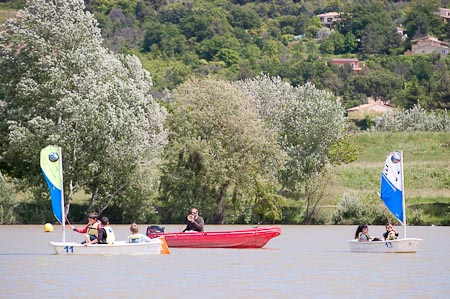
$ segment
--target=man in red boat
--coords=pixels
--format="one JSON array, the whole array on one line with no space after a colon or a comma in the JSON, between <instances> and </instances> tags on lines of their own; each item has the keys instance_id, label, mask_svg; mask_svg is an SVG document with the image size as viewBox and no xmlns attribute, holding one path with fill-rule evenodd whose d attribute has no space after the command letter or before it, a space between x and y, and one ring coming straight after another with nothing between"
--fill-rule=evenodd
<instances>
[{"instance_id":1,"label":"man in red boat","mask_svg":"<svg viewBox=\"0 0 450 299\"><path fill-rule=\"evenodd\" d=\"M200 215L199 217L198 210L195 208L190 208L190 213L187 217L188 222L186 228L182 231L185 232L190 231L203 232L204 230L204 220Z\"/></svg>"}]
</instances>

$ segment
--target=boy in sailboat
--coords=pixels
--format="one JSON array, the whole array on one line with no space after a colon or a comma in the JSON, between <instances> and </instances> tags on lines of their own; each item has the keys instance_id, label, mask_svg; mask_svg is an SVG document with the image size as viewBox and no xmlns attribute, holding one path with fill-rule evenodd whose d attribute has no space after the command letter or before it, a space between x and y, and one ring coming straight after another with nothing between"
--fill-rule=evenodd
<instances>
[{"instance_id":1,"label":"boy in sailboat","mask_svg":"<svg viewBox=\"0 0 450 299\"><path fill-rule=\"evenodd\" d=\"M392 224L388 223L386 225L386 231L383 235L384 239L387 240L395 240L397 239L399 234L395 229Z\"/></svg>"},{"instance_id":2,"label":"boy in sailboat","mask_svg":"<svg viewBox=\"0 0 450 299\"><path fill-rule=\"evenodd\" d=\"M109 219L105 216L101 218L101 227L99 230L98 239L98 243L101 244L113 244L115 240L115 235L113 230L110 226L109 223Z\"/></svg>"},{"instance_id":3,"label":"boy in sailboat","mask_svg":"<svg viewBox=\"0 0 450 299\"><path fill-rule=\"evenodd\" d=\"M98 232L101 227L101 224L99 220L98 222L98 215L94 213L92 213L88 215L88 224L82 229L77 228L72 225L69 226L76 232L85 234L85 240L80 243L85 244L93 244L98 242Z\"/></svg>"}]
</instances>

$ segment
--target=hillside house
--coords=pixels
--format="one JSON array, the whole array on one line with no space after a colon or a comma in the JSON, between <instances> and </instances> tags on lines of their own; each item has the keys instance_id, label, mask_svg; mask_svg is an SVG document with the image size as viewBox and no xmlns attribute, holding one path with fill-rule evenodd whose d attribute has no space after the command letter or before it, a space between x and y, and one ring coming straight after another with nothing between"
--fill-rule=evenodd
<instances>
[{"instance_id":1,"label":"hillside house","mask_svg":"<svg viewBox=\"0 0 450 299\"><path fill-rule=\"evenodd\" d=\"M386 102L382 101L375 100L372 98L368 98L368 103L347 109L347 111L349 118L356 119L363 119L367 116L372 116L381 115L388 111L392 111L397 108L392 105Z\"/></svg>"},{"instance_id":2,"label":"hillside house","mask_svg":"<svg viewBox=\"0 0 450 299\"><path fill-rule=\"evenodd\" d=\"M445 22L449 22L450 20L450 9L448 8L439 8L437 12L435 12L435 14L442 18Z\"/></svg>"},{"instance_id":3,"label":"hillside house","mask_svg":"<svg viewBox=\"0 0 450 299\"><path fill-rule=\"evenodd\" d=\"M423 54L438 53L442 55L443 56L445 56L449 54L449 47L448 43L440 41L437 38L429 36L424 37L412 40L411 39L412 47L411 54Z\"/></svg>"},{"instance_id":4,"label":"hillside house","mask_svg":"<svg viewBox=\"0 0 450 299\"><path fill-rule=\"evenodd\" d=\"M359 64L359 60L356 58L333 58L330 62L334 65L342 66L346 65L350 65L355 73L359 73L362 69L362 68Z\"/></svg>"},{"instance_id":5,"label":"hillside house","mask_svg":"<svg viewBox=\"0 0 450 299\"><path fill-rule=\"evenodd\" d=\"M340 13L336 12L327 12L329 13L321 14L317 15L324 27L326 27L331 28L334 24L342 22L343 20L344 19L340 18Z\"/></svg>"}]
</instances>

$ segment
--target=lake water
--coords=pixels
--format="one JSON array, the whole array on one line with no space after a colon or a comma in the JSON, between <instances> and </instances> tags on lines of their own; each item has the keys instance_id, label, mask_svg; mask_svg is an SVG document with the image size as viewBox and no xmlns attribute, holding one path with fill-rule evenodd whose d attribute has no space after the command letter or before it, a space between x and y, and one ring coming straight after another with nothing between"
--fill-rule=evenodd
<instances>
[{"instance_id":1,"label":"lake water","mask_svg":"<svg viewBox=\"0 0 450 299\"><path fill-rule=\"evenodd\" d=\"M54 226L55 232L44 234L43 225L35 226L0 226L1 243L0 248L0 298L183 298L259 298L450 298L450 227L408 227L408 237L424 238L421 250L414 254L398 254L354 253L349 251L347 240L353 237L356 226L282 226L282 235L273 239L262 249L203 249L171 248L172 255L132 256L56 256L48 242L61 240L60 226ZM125 239L128 234L128 225L114 225L117 239ZM206 231L248 228L250 226L216 226L206 225ZM68 230L65 238L69 241L81 241L82 235ZM385 231L383 226L370 226L371 235L380 235ZM180 225L167 225L166 231L178 231L184 228ZM140 225L141 232L145 231L147 225Z\"/></svg>"}]
</instances>

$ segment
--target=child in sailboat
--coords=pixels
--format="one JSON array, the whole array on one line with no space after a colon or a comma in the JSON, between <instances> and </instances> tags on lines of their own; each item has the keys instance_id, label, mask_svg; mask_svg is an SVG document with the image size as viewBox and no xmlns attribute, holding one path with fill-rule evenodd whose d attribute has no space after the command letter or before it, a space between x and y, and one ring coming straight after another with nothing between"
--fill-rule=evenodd
<instances>
[{"instance_id":1,"label":"child in sailboat","mask_svg":"<svg viewBox=\"0 0 450 299\"><path fill-rule=\"evenodd\" d=\"M151 239L148 237L142 234L138 233L138 227L136 223L133 223L130 227L130 231L131 233L128 238L127 241L127 243L136 243L151 242Z\"/></svg>"},{"instance_id":2,"label":"child in sailboat","mask_svg":"<svg viewBox=\"0 0 450 299\"><path fill-rule=\"evenodd\" d=\"M381 239L377 237L371 237L369 234L369 229L367 225L359 225L355 233L355 239L356 239L361 242L377 241L381 241Z\"/></svg>"},{"instance_id":3,"label":"child in sailboat","mask_svg":"<svg viewBox=\"0 0 450 299\"><path fill-rule=\"evenodd\" d=\"M383 235L384 239L387 240L395 240L397 239L399 234L395 229L392 224L388 223L386 225L386 231Z\"/></svg>"},{"instance_id":4,"label":"child in sailboat","mask_svg":"<svg viewBox=\"0 0 450 299\"><path fill-rule=\"evenodd\" d=\"M115 235L113 230L110 226L109 223L109 219L105 216L101 218L101 227L99 230L98 239L98 243L101 244L113 244L115 240Z\"/></svg>"},{"instance_id":5,"label":"child in sailboat","mask_svg":"<svg viewBox=\"0 0 450 299\"><path fill-rule=\"evenodd\" d=\"M98 232L101 227L100 221L98 221L98 215L94 213L92 213L88 215L88 224L82 229L76 228L72 225L69 226L76 232L85 234L85 240L80 243L85 244L87 244L85 245L97 243L98 239Z\"/></svg>"}]
</instances>

